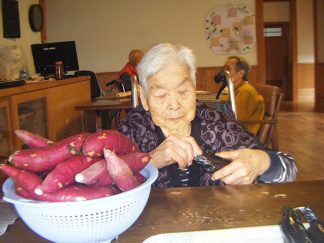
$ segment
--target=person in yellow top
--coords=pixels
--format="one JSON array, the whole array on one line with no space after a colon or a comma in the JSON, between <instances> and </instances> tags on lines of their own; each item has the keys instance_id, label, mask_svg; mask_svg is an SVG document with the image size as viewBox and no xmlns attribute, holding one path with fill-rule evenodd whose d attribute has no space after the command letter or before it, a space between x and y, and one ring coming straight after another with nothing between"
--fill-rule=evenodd
<instances>
[{"instance_id":1,"label":"person in yellow top","mask_svg":"<svg viewBox=\"0 0 324 243\"><path fill-rule=\"evenodd\" d=\"M250 69L250 67L246 60L240 57L234 56L229 56L224 67L224 70L228 71L232 80L234 88L237 118L239 121L260 120L264 117L265 107L263 96L258 94L256 90L252 85L248 83L248 76ZM244 123L245 128L251 132L256 135L261 125L257 123ZM228 101L230 100L228 92L227 95L223 93L221 97L221 101Z\"/></svg>"}]
</instances>

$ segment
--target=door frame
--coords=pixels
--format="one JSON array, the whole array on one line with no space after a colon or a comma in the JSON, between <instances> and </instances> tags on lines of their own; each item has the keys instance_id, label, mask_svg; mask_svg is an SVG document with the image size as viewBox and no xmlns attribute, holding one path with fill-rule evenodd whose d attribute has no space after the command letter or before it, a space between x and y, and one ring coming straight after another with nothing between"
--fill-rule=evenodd
<instances>
[{"instance_id":1,"label":"door frame","mask_svg":"<svg viewBox=\"0 0 324 243\"><path fill-rule=\"evenodd\" d=\"M263 2L289 2L290 20L290 31L291 55L291 69L292 101L295 102L297 101L297 93L298 89L297 84L297 17L296 0L255 0L256 16L256 28L257 50L258 73L257 75L259 83L265 83L265 40L263 31L264 29L264 23Z\"/></svg>"},{"instance_id":2,"label":"door frame","mask_svg":"<svg viewBox=\"0 0 324 243\"><path fill-rule=\"evenodd\" d=\"M286 78L285 82L282 87L285 91L284 95L284 99L287 100L291 101L292 99L292 57L291 48L290 27L289 29L290 23L288 22L264 22L264 28L280 27L286 34L285 43L286 41L285 46L288 51L287 56L288 60L286 60L287 71L285 74ZM265 76L267 76L267 73L265 69Z\"/></svg>"}]
</instances>

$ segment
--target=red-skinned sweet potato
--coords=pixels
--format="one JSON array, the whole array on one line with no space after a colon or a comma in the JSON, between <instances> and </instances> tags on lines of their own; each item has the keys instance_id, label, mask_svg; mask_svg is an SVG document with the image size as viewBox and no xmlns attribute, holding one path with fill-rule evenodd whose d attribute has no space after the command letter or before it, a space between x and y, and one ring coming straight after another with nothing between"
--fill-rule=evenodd
<instances>
[{"instance_id":1,"label":"red-skinned sweet potato","mask_svg":"<svg viewBox=\"0 0 324 243\"><path fill-rule=\"evenodd\" d=\"M66 160L59 164L51 171L47 175L41 184L37 186L34 192L38 195L42 195L44 193L51 193L56 192L62 188L74 183L74 178L76 174L84 170L90 166L98 160L96 159L90 158L80 154L81 155L76 155Z\"/></svg>"},{"instance_id":2,"label":"red-skinned sweet potato","mask_svg":"<svg viewBox=\"0 0 324 243\"><path fill-rule=\"evenodd\" d=\"M134 152L139 151L137 144L132 141L132 140L121 133L117 131L113 130L101 130L101 131L91 134L85 141L82 147L82 150L85 155L91 157L103 157L103 149L105 148L115 152L117 154L121 154L130 153Z\"/></svg>"},{"instance_id":3,"label":"red-skinned sweet potato","mask_svg":"<svg viewBox=\"0 0 324 243\"><path fill-rule=\"evenodd\" d=\"M22 169L19 169L9 165L5 164L1 164L0 166L0 170L1 170L7 174L8 176L12 178L16 186L17 187L21 187L24 194L26 193L30 195L31 198L35 198L34 191L35 189L42 181L41 177L32 172L27 171Z\"/></svg>"},{"instance_id":4,"label":"red-skinned sweet potato","mask_svg":"<svg viewBox=\"0 0 324 243\"><path fill-rule=\"evenodd\" d=\"M0 164L0 170L4 171L6 174L12 178L15 184L15 188L18 189L17 194L27 198L41 201L60 202L77 201L81 201L93 199L110 196L119 193L119 191L116 187L112 186L92 186L76 184L70 185L54 193L43 193L42 195L38 195L34 193L35 188L42 182L42 179L37 175L32 172L16 168L12 166L4 164Z\"/></svg>"},{"instance_id":5,"label":"red-skinned sweet potato","mask_svg":"<svg viewBox=\"0 0 324 243\"><path fill-rule=\"evenodd\" d=\"M90 185L104 186L113 184L113 180L111 176L109 174L107 168L107 164L105 159L103 159L98 161L83 171L79 173L75 176L75 181L79 183Z\"/></svg>"},{"instance_id":6,"label":"red-skinned sweet potato","mask_svg":"<svg viewBox=\"0 0 324 243\"><path fill-rule=\"evenodd\" d=\"M43 193L42 195L38 195L36 196L37 200L43 201L58 202L65 202L82 201L99 198L106 197L116 194L119 191L114 188L115 187L103 186L91 186L87 185L73 184L61 189L58 191L54 193Z\"/></svg>"},{"instance_id":7,"label":"red-skinned sweet potato","mask_svg":"<svg viewBox=\"0 0 324 243\"><path fill-rule=\"evenodd\" d=\"M141 174L140 173L136 173L135 175L134 173L134 176L139 183L141 184L145 182L146 181L146 177L145 177Z\"/></svg>"},{"instance_id":8,"label":"red-skinned sweet potato","mask_svg":"<svg viewBox=\"0 0 324 243\"><path fill-rule=\"evenodd\" d=\"M83 133L81 134L75 135L62 140L61 141L43 148L36 148L17 151L9 157L9 162L16 166L16 167L24 169L35 172L39 172L46 171L50 170L60 163L76 154L80 153L81 148L84 141L89 134L90 133Z\"/></svg>"},{"instance_id":9,"label":"red-skinned sweet potato","mask_svg":"<svg viewBox=\"0 0 324 243\"><path fill-rule=\"evenodd\" d=\"M104 156L107 162L107 166L108 172L113 179L115 185L122 191L127 191L136 187L141 184L136 180L136 179L133 174L133 173L129 167L126 162L125 162L121 159L113 152L108 149L104 149Z\"/></svg>"},{"instance_id":10,"label":"red-skinned sweet potato","mask_svg":"<svg viewBox=\"0 0 324 243\"><path fill-rule=\"evenodd\" d=\"M14 187L15 186L16 195L17 193L18 195L27 199L35 200L33 199L35 199L34 196L29 193L25 190L18 184L15 183Z\"/></svg>"},{"instance_id":11,"label":"red-skinned sweet potato","mask_svg":"<svg viewBox=\"0 0 324 243\"><path fill-rule=\"evenodd\" d=\"M149 162L151 158L149 153L137 152L133 152L135 153L122 154L118 155L122 160L126 162L134 174L135 173L141 171L148 163Z\"/></svg>"},{"instance_id":12,"label":"red-skinned sweet potato","mask_svg":"<svg viewBox=\"0 0 324 243\"><path fill-rule=\"evenodd\" d=\"M21 130L15 130L15 133L19 140L31 148L40 148L45 147L49 145L54 143L54 142L40 136L36 134L34 134L28 131L20 129Z\"/></svg>"},{"instance_id":13,"label":"red-skinned sweet potato","mask_svg":"<svg viewBox=\"0 0 324 243\"><path fill-rule=\"evenodd\" d=\"M75 180L80 183L91 185L111 185L113 182L113 180L109 174L107 168L106 160L101 160L90 166L90 167L76 175ZM150 155L147 153L135 152L133 153L119 155L117 156L126 162L133 173L136 173L143 169L148 163L150 159Z\"/></svg>"}]
</instances>

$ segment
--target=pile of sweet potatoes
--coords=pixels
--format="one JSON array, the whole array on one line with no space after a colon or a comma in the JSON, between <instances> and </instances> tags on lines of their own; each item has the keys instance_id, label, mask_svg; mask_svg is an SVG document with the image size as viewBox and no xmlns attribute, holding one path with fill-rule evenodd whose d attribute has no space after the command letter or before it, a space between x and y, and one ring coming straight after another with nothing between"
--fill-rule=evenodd
<instances>
[{"instance_id":1,"label":"pile of sweet potatoes","mask_svg":"<svg viewBox=\"0 0 324 243\"><path fill-rule=\"evenodd\" d=\"M130 139L117 131L111 130L104 130L94 133L83 133L72 136L55 143L37 135L24 130L15 131L18 138L30 148L23 150L18 150L9 157L9 164L0 164L0 169L13 179L15 186L16 193L21 196L30 199L36 200L57 202L80 201L110 196L136 187L145 181L146 178L139 173L147 164L150 159L150 154L140 152L137 145Z\"/></svg>"}]
</instances>

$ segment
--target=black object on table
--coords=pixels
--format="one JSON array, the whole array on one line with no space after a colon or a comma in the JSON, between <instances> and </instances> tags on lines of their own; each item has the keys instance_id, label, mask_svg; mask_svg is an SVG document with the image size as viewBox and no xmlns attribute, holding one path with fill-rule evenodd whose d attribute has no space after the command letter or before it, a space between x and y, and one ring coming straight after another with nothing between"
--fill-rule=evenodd
<instances>
[{"instance_id":1,"label":"black object on table","mask_svg":"<svg viewBox=\"0 0 324 243\"><path fill-rule=\"evenodd\" d=\"M25 84L26 83L25 80L11 80L9 81L0 81L0 89L8 88L13 87L21 86Z\"/></svg>"}]
</instances>

